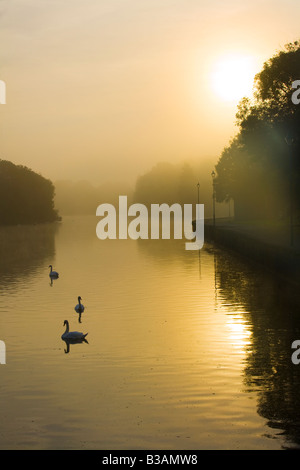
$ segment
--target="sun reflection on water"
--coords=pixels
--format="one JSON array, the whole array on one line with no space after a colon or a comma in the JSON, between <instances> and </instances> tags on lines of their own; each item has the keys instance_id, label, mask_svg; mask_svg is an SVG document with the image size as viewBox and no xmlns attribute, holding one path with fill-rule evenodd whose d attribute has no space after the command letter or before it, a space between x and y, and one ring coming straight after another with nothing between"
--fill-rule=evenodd
<instances>
[{"instance_id":1,"label":"sun reflection on water","mask_svg":"<svg viewBox=\"0 0 300 470\"><path fill-rule=\"evenodd\" d=\"M239 313L229 315L227 320L226 325L229 331L228 339L231 341L234 348L239 350L241 353L245 352L246 347L251 344L252 331L249 327L248 321Z\"/></svg>"}]
</instances>

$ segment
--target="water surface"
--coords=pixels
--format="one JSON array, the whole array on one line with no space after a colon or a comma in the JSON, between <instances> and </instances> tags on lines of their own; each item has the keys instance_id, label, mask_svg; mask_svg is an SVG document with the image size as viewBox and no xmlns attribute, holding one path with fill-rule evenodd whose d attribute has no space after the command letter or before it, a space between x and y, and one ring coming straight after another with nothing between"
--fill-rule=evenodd
<instances>
[{"instance_id":1,"label":"water surface","mask_svg":"<svg viewBox=\"0 0 300 470\"><path fill-rule=\"evenodd\" d=\"M0 365L0 449L170 449L278 449L296 447L300 444L299 388L300 384L300 367L291 362L291 342L300 338L299 310L293 290L289 291L281 279L208 244L200 252L184 250L184 240L110 240L100 241L96 236L96 217L65 217L62 223L42 226L2 228L0 232L1 252L0 275L0 339L6 343L6 364ZM88 331L88 343L66 345L61 337L65 318L69 321L71 330ZM86 308L80 319L74 310L79 294ZM50 283L48 264L60 273L59 279Z\"/></svg>"}]
</instances>

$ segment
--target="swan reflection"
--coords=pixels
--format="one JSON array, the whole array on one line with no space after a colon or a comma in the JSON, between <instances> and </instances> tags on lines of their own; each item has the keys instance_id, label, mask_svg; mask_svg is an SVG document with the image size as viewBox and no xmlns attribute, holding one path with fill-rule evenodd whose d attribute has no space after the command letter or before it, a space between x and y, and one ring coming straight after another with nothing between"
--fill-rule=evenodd
<instances>
[{"instance_id":1,"label":"swan reflection","mask_svg":"<svg viewBox=\"0 0 300 470\"><path fill-rule=\"evenodd\" d=\"M66 326L66 331L62 334L61 338L65 341L67 348L65 349L65 353L68 353L70 349L70 344L78 344L84 342L88 344L88 342L86 339L86 337L88 333L85 334L81 332L75 331L69 331L69 324L68 320L64 320L64 326Z\"/></svg>"},{"instance_id":2,"label":"swan reflection","mask_svg":"<svg viewBox=\"0 0 300 470\"><path fill-rule=\"evenodd\" d=\"M66 348L64 348L64 351L66 354L70 352L70 346L72 343L72 345L76 344L80 344L84 342L88 344L88 341L85 339L78 340L80 339L76 340L63 340L66 344Z\"/></svg>"},{"instance_id":3,"label":"swan reflection","mask_svg":"<svg viewBox=\"0 0 300 470\"><path fill-rule=\"evenodd\" d=\"M57 278L50 277L50 281L49 285L52 287L54 282Z\"/></svg>"}]
</instances>

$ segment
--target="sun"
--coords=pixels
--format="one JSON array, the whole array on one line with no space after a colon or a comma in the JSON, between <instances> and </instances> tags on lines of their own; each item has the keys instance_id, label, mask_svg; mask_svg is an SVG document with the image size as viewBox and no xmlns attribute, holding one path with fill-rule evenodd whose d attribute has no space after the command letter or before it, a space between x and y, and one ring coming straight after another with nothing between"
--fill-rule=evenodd
<instances>
[{"instance_id":1,"label":"sun","mask_svg":"<svg viewBox=\"0 0 300 470\"><path fill-rule=\"evenodd\" d=\"M252 95L255 74L257 73L253 57L249 56L230 54L219 59L214 66L212 74L212 86L214 91L222 100L230 102L237 102L244 97Z\"/></svg>"}]
</instances>

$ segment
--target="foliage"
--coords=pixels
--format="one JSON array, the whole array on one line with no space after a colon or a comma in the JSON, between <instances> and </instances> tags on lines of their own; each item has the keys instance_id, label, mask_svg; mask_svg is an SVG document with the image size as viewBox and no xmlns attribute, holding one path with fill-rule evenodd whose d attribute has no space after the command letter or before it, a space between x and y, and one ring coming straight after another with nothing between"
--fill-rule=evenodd
<instances>
[{"instance_id":1,"label":"foliage","mask_svg":"<svg viewBox=\"0 0 300 470\"><path fill-rule=\"evenodd\" d=\"M54 207L54 186L51 181L45 178L26 167L21 165L16 165L8 161L0 160L0 225L29 224L47 222L51 222L58 219L58 214Z\"/></svg>"},{"instance_id":2,"label":"foliage","mask_svg":"<svg viewBox=\"0 0 300 470\"><path fill-rule=\"evenodd\" d=\"M201 201L198 202L204 203L203 198L209 191L209 184L203 178L202 174L207 174L207 170L202 172L187 162L175 164L164 162L159 162L149 171L137 178L133 199L137 202L144 204L149 208L153 204L160 204L165 203L171 205L175 203L184 204L193 204L197 203L197 185L200 180L200 189L199 189Z\"/></svg>"},{"instance_id":3,"label":"foliage","mask_svg":"<svg viewBox=\"0 0 300 470\"><path fill-rule=\"evenodd\" d=\"M237 203L248 200L247 211L251 203L263 217L275 211L287 213L288 201L291 193L297 207L299 207L299 197L295 189L300 182L300 143L298 133L300 122L300 106L295 105L292 101L292 81L300 79L300 42L294 42L265 62L262 71L255 76L255 91L252 99L244 98L239 104L236 116L239 133L223 151L217 164L216 192L218 201L224 201L234 198Z\"/></svg>"},{"instance_id":4,"label":"foliage","mask_svg":"<svg viewBox=\"0 0 300 470\"><path fill-rule=\"evenodd\" d=\"M195 202L196 193L195 192L195 180L192 184L194 177L193 172L189 166L185 165L181 168L178 166L168 163L162 162L153 167L150 171L141 176L137 179L134 196L134 200L149 206L153 203L163 203L172 204L176 202L182 203L182 200L187 203L192 201Z\"/></svg>"}]
</instances>

